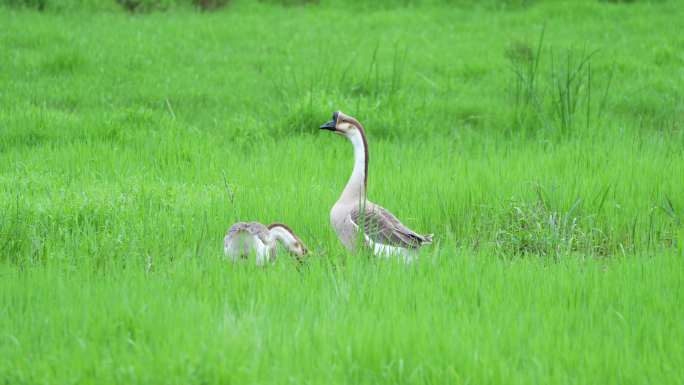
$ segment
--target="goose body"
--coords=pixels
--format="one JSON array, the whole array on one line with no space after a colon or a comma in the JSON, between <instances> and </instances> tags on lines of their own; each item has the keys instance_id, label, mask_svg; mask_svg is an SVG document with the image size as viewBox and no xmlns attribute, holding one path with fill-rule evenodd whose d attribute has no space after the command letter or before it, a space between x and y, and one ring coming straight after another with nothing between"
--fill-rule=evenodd
<instances>
[{"instance_id":1,"label":"goose body","mask_svg":"<svg viewBox=\"0 0 684 385\"><path fill-rule=\"evenodd\" d=\"M258 222L239 222L232 225L228 230L224 239L224 254L234 262L241 258L246 258L255 253L256 260L256 264L260 266L264 265L267 261L274 262L276 258L277 246L277 242L280 241L290 253L299 257L303 256L307 253L307 249L290 228L284 224L276 223L266 226Z\"/></svg>"},{"instance_id":2,"label":"goose body","mask_svg":"<svg viewBox=\"0 0 684 385\"><path fill-rule=\"evenodd\" d=\"M327 129L344 136L352 143L354 150L354 165L352 173L341 195L332 208L330 214L331 224L341 242L348 250L353 251L357 249L359 240L363 241L364 245L371 249L374 255L383 257L400 256L406 261L411 261L420 247L432 242L432 235L420 235L402 224L394 215L384 208L368 200L366 196L368 167L368 147L363 127L357 120L340 112L334 112L332 120L324 124L320 129Z\"/></svg>"}]
</instances>

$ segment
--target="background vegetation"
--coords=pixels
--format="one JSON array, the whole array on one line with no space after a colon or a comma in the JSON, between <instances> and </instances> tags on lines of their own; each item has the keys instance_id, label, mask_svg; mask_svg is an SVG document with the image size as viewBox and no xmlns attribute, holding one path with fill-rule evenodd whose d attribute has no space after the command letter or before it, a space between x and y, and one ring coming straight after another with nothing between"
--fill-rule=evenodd
<instances>
[{"instance_id":1,"label":"background vegetation","mask_svg":"<svg viewBox=\"0 0 684 385\"><path fill-rule=\"evenodd\" d=\"M212 3L204 13L201 2L159 1L56 1L0 0L0 383L434 383L678 383L684 378L682 291L684 177L684 38L677 28L684 11L678 1L528 1L246 2ZM367 128L370 146L369 195L419 232L434 232L436 241L413 266L346 255L328 223L328 212L351 172L350 144L316 129L337 108L359 118ZM283 221L293 226L314 253L302 267L283 256L277 265L263 270L248 264L231 266L219 257L226 227L237 220Z\"/></svg>"}]
</instances>

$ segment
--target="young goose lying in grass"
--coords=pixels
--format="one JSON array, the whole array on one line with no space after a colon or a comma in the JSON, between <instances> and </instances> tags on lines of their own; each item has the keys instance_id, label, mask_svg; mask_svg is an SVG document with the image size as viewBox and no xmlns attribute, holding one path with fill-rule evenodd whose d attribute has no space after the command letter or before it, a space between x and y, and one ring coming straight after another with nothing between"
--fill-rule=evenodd
<instances>
[{"instance_id":1,"label":"young goose lying in grass","mask_svg":"<svg viewBox=\"0 0 684 385\"><path fill-rule=\"evenodd\" d=\"M388 256L395 255L402 256L406 262L411 260L419 247L432 242L432 235L419 235L402 224L397 218L384 208L367 200L368 148L364 130L361 124L354 118L338 111L333 114L332 120L324 124L320 128L332 131L347 138L352 143L354 150L354 164L352 174L339 199L332 208L330 213L331 223L343 245L351 251L355 250L360 230L367 246L371 248L375 256Z\"/></svg>"},{"instance_id":2,"label":"young goose lying in grass","mask_svg":"<svg viewBox=\"0 0 684 385\"><path fill-rule=\"evenodd\" d=\"M224 254L236 262L238 258L246 258L253 252L256 256L256 264L260 266L264 265L267 260L271 262L275 261L277 248L277 241L280 241L288 251L290 253L298 257L306 255L308 251L301 241L288 226L278 223L274 223L267 226L257 222L238 222L231 226L227 232L224 241Z\"/></svg>"}]
</instances>

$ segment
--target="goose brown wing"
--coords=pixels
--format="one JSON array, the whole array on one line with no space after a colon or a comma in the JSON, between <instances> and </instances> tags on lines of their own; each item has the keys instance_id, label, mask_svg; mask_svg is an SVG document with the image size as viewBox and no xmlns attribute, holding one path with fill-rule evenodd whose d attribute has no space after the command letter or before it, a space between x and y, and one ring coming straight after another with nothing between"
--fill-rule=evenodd
<instances>
[{"instance_id":1,"label":"goose brown wing","mask_svg":"<svg viewBox=\"0 0 684 385\"><path fill-rule=\"evenodd\" d=\"M403 225L395 216L385 209L375 204L357 208L351 211L350 218L354 225L363 230L364 234L375 243L397 247L410 248L416 248L425 243L430 243L430 238L418 234Z\"/></svg>"},{"instance_id":2,"label":"goose brown wing","mask_svg":"<svg viewBox=\"0 0 684 385\"><path fill-rule=\"evenodd\" d=\"M269 239L270 233L267 227L260 223L256 222L238 222L230 227L227 235L232 238L241 232L245 232L256 236L265 244L269 244Z\"/></svg>"}]
</instances>

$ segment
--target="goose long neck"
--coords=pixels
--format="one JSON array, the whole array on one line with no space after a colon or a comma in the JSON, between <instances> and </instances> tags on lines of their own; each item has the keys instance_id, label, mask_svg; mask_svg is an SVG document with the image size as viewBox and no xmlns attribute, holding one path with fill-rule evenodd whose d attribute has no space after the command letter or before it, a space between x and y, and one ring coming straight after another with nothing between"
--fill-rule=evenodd
<instances>
[{"instance_id":1,"label":"goose long neck","mask_svg":"<svg viewBox=\"0 0 684 385\"><path fill-rule=\"evenodd\" d=\"M356 202L366 198L368 166L368 148L366 138L362 128L353 131L347 136L353 145L354 155L354 164L352 173L341 195L340 200Z\"/></svg>"},{"instance_id":2,"label":"goose long neck","mask_svg":"<svg viewBox=\"0 0 684 385\"><path fill-rule=\"evenodd\" d=\"M287 249L291 250L296 240L290 232L279 226L275 226L270 229L270 233L275 240L281 242Z\"/></svg>"}]
</instances>

